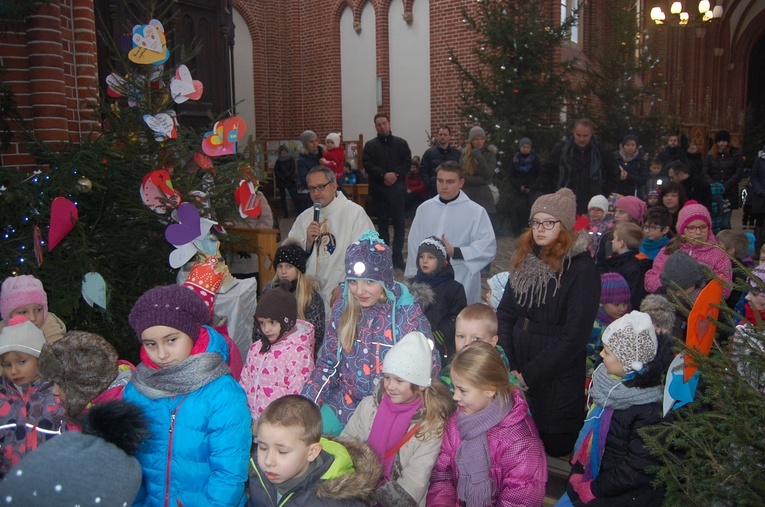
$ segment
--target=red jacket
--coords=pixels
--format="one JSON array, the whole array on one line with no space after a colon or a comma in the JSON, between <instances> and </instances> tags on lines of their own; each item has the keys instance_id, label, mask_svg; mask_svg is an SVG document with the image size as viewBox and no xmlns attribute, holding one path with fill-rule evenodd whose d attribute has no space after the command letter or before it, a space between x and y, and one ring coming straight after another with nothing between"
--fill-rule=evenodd
<instances>
[{"instance_id":1,"label":"red jacket","mask_svg":"<svg viewBox=\"0 0 765 507\"><path fill-rule=\"evenodd\" d=\"M346 149L342 146L337 147L325 150L322 156L326 161L325 167L332 169L336 177L338 182L342 182L344 171L344 163L346 159L345 150Z\"/></svg>"},{"instance_id":2,"label":"red jacket","mask_svg":"<svg viewBox=\"0 0 765 507\"><path fill-rule=\"evenodd\" d=\"M411 173L407 173L406 179L407 189L408 193L418 194L423 197L427 197L427 189L424 181L420 175L412 175Z\"/></svg>"}]
</instances>

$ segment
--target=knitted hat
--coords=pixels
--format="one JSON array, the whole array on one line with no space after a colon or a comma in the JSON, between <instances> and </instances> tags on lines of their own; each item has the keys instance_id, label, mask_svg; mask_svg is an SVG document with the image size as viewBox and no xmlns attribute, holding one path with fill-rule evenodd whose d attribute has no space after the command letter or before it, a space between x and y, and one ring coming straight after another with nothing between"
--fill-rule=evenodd
<instances>
[{"instance_id":1,"label":"knitted hat","mask_svg":"<svg viewBox=\"0 0 765 507\"><path fill-rule=\"evenodd\" d=\"M73 420L79 416L91 401L108 388L118 375L118 355L113 346L97 334L80 331L69 331L58 341L46 344L41 351L38 363L38 370L42 376L60 385L65 394L64 407L68 419Z\"/></svg>"},{"instance_id":2,"label":"knitted hat","mask_svg":"<svg viewBox=\"0 0 765 507\"><path fill-rule=\"evenodd\" d=\"M362 234L358 241L351 244L346 251L345 264L345 271L346 279L365 279L377 281L382 284L390 297L395 286L392 257L392 253L390 249L380 238L377 232L371 229Z\"/></svg>"},{"instance_id":3,"label":"knitted hat","mask_svg":"<svg viewBox=\"0 0 765 507\"><path fill-rule=\"evenodd\" d=\"M567 188L563 188L552 194L547 194L540 197L536 200L532 206L529 218L531 219L538 213L546 213L561 221L567 230L572 230L576 219L576 198L573 192Z\"/></svg>"},{"instance_id":4,"label":"knitted hat","mask_svg":"<svg viewBox=\"0 0 765 507\"><path fill-rule=\"evenodd\" d=\"M661 192L660 188L656 187L655 188L651 188L647 193L647 197L661 197Z\"/></svg>"},{"instance_id":5,"label":"knitted hat","mask_svg":"<svg viewBox=\"0 0 765 507\"><path fill-rule=\"evenodd\" d=\"M270 319L280 324L280 337L295 326L297 318L297 305L296 296L286 288L290 285L284 281L282 284L274 287L261 296L255 311L255 319L259 318ZM256 325L259 325L256 319Z\"/></svg>"},{"instance_id":6,"label":"knitted hat","mask_svg":"<svg viewBox=\"0 0 765 507\"><path fill-rule=\"evenodd\" d=\"M48 308L47 295L40 280L31 275L19 275L21 276L9 277L3 281L0 293L0 318L5 322L7 322L12 311L22 306L30 304L38 304L43 306L43 320L47 319Z\"/></svg>"},{"instance_id":7,"label":"knitted hat","mask_svg":"<svg viewBox=\"0 0 765 507\"><path fill-rule=\"evenodd\" d=\"M492 308L497 309L503 297L509 277L509 272L505 271L506 272L501 272L491 277L487 280L487 284L491 293L491 297L489 303Z\"/></svg>"},{"instance_id":8,"label":"knitted hat","mask_svg":"<svg viewBox=\"0 0 765 507\"><path fill-rule=\"evenodd\" d=\"M287 263L298 269L301 273L305 274L306 272L307 255L305 249L294 239L289 239L284 241L280 247L277 250L274 257L273 265L277 266L282 263Z\"/></svg>"},{"instance_id":9,"label":"knitted hat","mask_svg":"<svg viewBox=\"0 0 765 507\"><path fill-rule=\"evenodd\" d=\"M383 373L394 375L417 386L426 387L431 386L431 375L433 342L426 337L423 333L415 331L407 334L390 349L385 356L383 363Z\"/></svg>"},{"instance_id":10,"label":"knitted hat","mask_svg":"<svg viewBox=\"0 0 765 507\"><path fill-rule=\"evenodd\" d=\"M330 140L333 141L335 146L339 148L341 140L340 134L336 133L331 133L326 136L326 141L329 142Z\"/></svg>"},{"instance_id":11,"label":"knitted hat","mask_svg":"<svg viewBox=\"0 0 765 507\"><path fill-rule=\"evenodd\" d=\"M632 196L625 196L616 200L614 204L614 208L620 208L627 212L628 215L637 223L642 225L647 208L646 204L642 199Z\"/></svg>"},{"instance_id":12,"label":"knitted hat","mask_svg":"<svg viewBox=\"0 0 765 507\"><path fill-rule=\"evenodd\" d=\"M625 135L621 142L622 145L629 141L634 141L637 145L638 143L638 138L636 135L632 134L628 134L626 135Z\"/></svg>"},{"instance_id":13,"label":"knitted hat","mask_svg":"<svg viewBox=\"0 0 765 507\"><path fill-rule=\"evenodd\" d=\"M167 326L178 330L186 334L194 341L198 338L201 327L210 321L210 314L206 306L198 296L189 288L177 285L155 287L144 293L135 304L129 315L129 323L140 341L142 333L148 328L155 326Z\"/></svg>"},{"instance_id":14,"label":"knitted hat","mask_svg":"<svg viewBox=\"0 0 765 507\"><path fill-rule=\"evenodd\" d=\"M472 142L475 138L479 138L480 137L485 139L486 138L486 134L484 130L484 129L479 126L473 126L470 131L468 138L468 142Z\"/></svg>"},{"instance_id":15,"label":"knitted hat","mask_svg":"<svg viewBox=\"0 0 765 507\"><path fill-rule=\"evenodd\" d=\"M631 294L629 285L622 275L613 272L611 273L605 273L601 275L601 291L600 304L612 304L629 303L631 299Z\"/></svg>"},{"instance_id":16,"label":"knitted hat","mask_svg":"<svg viewBox=\"0 0 765 507\"><path fill-rule=\"evenodd\" d=\"M142 477L142 468L137 459L132 457L148 434L147 424L141 410L133 404L121 401L113 401L92 408L82 422L83 432L68 431L46 442L20 460L0 485L0 497L5 505L31 507L90 505L117 506L127 506L132 504L140 488Z\"/></svg>"},{"instance_id":17,"label":"knitted hat","mask_svg":"<svg viewBox=\"0 0 765 507\"><path fill-rule=\"evenodd\" d=\"M609 203L607 198L602 195L596 195L591 198L588 204L588 210L594 208L599 209L604 211L608 211L609 207Z\"/></svg>"},{"instance_id":18,"label":"knitted hat","mask_svg":"<svg viewBox=\"0 0 765 507\"><path fill-rule=\"evenodd\" d=\"M519 147L527 146L531 147L532 146L532 142L529 138L525 137L519 140Z\"/></svg>"},{"instance_id":19,"label":"knitted hat","mask_svg":"<svg viewBox=\"0 0 765 507\"><path fill-rule=\"evenodd\" d=\"M752 288L751 292L758 294L765 293L765 265L759 265L751 271L751 276L747 279L748 285Z\"/></svg>"},{"instance_id":20,"label":"knitted hat","mask_svg":"<svg viewBox=\"0 0 765 507\"><path fill-rule=\"evenodd\" d=\"M696 260L683 250L676 250L667 258L660 276L660 280L664 287L669 288L679 287L684 290L700 284L703 280L704 275L700 265Z\"/></svg>"},{"instance_id":21,"label":"knitted hat","mask_svg":"<svg viewBox=\"0 0 765 507\"><path fill-rule=\"evenodd\" d=\"M418 249L417 254L418 260L421 253L429 253L436 257L438 261L438 266L434 274L440 272L448 262L448 255L444 244L441 239L435 236L431 236L423 240Z\"/></svg>"},{"instance_id":22,"label":"knitted hat","mask_svg":"<svg viewBox=\"0 0 765 507\"><path fill-rule=\"evenodd\" d=\"M309 142L313 139L318 137L317 136L314 131L309 130L305 130L300 136L300 140L303 146L306 146L308 142Z\"/></svg>"},{"instance_id":23,"label":"knitted hat","mask_svg":"<svg viewBox=\"0 0 765 507\"><path fill-rule=\"evenodd\" d=\"M609 347L624 368L625 373L641 371L646 363L650 362L656 355L658 344L656 333L651 318L648 314L637 311L632 311L610 324L603 333L602 343Z\"/></svg>"},{"instance_id":24,"label":"knitted hat","mask_svg":"<svg viewBox=\"0 0 765 507\"><path fill-rule=\"evenodd\" d=\"M716 133L715 138L715 143L722 141L730 142L731 138L731 136L729 132L725 130L721 130Z\"/></svg>"},{"instance_id":25,"label":"knitted hat","mask_svg":"<svg viewBox=\"0 0 765 507\"><path fill-rule=\"evenodd\" d=\"M702 220L708 225L708 236L713 235L711 219L710 213L706 207L694 200L688 200L678 213L678 217L676 229L679 234L684 234L687 225L696 220Z\"/></svg>"},{"instance_id":26,"label":"knitted hat","mask_svg":"<svg viewBox=\"0 0 765 507\"><path fill-rule=\"evenodd\" d=\"M648 314L651 318L654 324L663 330L670 332L674 328L675 318L674 308L670 304L663 296L655 294L650 294L645 296L640 305L640 311Z\"/></svg>"},{"instance_id":27,"label":"knitted hat","mask_svg":"<svg viewBox=\"0 0 765 507\"><path fill-rule=\"evenodd\" d=\"M7 322L7 325L0 330L0 356L9 352L20 352L39 358L41 349L46 342L43 332L24 316L19 315L12 318Z\"/></svg>"}]
</instances>

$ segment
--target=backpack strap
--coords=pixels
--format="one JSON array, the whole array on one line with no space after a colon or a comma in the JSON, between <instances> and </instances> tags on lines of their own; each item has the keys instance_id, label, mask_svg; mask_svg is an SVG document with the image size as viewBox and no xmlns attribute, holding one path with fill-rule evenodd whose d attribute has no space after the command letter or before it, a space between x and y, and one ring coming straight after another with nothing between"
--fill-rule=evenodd
<instances>
[{"instance_id":1,"label":"backpack strap","mask_svg":"<svg viewBox=\"0 0 765 507\"><path fill-rule=\"evenodd\" d=\"M419 429L421 425L420 423L417 423L407 432L398 444L386 452L383 459L387 459L396 454L400 448L407 443L415 434Z\"/></svg>"}]
</instances>

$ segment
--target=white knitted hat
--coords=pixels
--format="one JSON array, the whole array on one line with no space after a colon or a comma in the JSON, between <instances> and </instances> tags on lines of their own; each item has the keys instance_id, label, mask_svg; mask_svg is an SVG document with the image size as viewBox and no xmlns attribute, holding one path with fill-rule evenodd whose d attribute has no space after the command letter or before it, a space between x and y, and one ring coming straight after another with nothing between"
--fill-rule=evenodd
<instances>
[{"instance_id":1,"label":"white knitted hat","mask_svg":"<svg viewBox=\"0 0 765 507\"><path fill-rule=\"evenodd\" d=\"M340 134L336 133L331 133L326 136L326 141L330 141L329 140L333 141L336 147L339 147L341 141Z\"/></svg>"},{"instance_id":2,"label":"white knitted hat","mask_svg":"<svg viewBox=\"0 0 765 507\"><path fill-rule=\"evenodd\" d=\"M646 312L632 311L610 324L605 330L602 337L602 343L608 346L623 366L625 373L642 370L645 364L653 360L657 352L658 344L654 326L650 316Z\"/></svg>"},{"instance_id":3,"label":"white knitted hat","mask_svg":"<svg viewBox=\"0 0 765 507\"><path fill-rule=\"evenodd\" d=\"M601 195L596 195L591 198L588 204L588 210L594 208L600 209L606 212L609 210L609 204L608 200L605 196Z\"/></svg>"},{"instance_id":4,"label":"white knitted hat","mask_svg":"<svg viewBox=\"0 0 765 507\"><path fill-rule=\"evenodd\" d=\"M14 316L0 332L0 356L9 352L21 352L39 358L41 350L46 341L43 332L24 316Z\"/></svg>"},{"instance_id":5,"label":"white knitted hat","mask_svg":"<svg viewBox=\"0 0 765 507\"><path fill-rule=\"evenodd\" d=\"M391 348L386 355L383 362L383 373L394 375L417 386L426 387L431 386L432 351L434 343L422 333L414 331L406 335Z\"/></svg>"}]
</instances>

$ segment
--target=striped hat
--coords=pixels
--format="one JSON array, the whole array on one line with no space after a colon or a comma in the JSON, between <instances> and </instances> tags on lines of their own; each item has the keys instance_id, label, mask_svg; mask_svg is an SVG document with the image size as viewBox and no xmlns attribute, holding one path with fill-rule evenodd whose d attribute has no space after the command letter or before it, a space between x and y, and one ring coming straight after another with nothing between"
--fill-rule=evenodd
<instances>
[{"instance_id":1,"label":"striped hat","mask_svg":"<svg viewBox=\"0 0 765 507\"><path fill-rule=\"evenodd\" d=\"M601 276L601 291L600 304L617 304L627 302L629 302L631 298L631 294L629 286L623 276L617 273L606 273Z\"/></svg>"}]
</instances>

